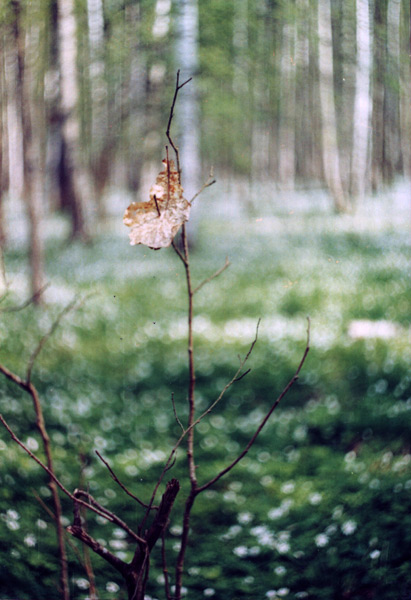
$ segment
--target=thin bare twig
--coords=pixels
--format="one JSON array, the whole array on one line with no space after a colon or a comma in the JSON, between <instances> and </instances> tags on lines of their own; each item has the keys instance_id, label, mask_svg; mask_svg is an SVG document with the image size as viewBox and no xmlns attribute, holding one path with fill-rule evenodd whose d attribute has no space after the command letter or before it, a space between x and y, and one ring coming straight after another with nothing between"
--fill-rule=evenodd
<instances>
[{"instance_id":1,"label":"thin bare twig","mask_svg":"<svg viewBox=\"0 0 411 600\"><path fill-rule=\"evenodd\" d=\"M174 241L173 239L172 244L172 246L174 250L179 257L185 266L186 264L186 260L184 256Z\"/></svg>"},{"instance_id":2,"label":"thin bare twig","mask_svg":"<svg viewBox=\"0 0 411 600\"><path fill-rule=\"evenodd\" d=\"M54 472L49 469L35 454L31 452L25 444L17 437L2 415L0 413L0 421L8 432L13 440L45 471L61 490L65 494L74 502L78 503L99 515L100 516L124 529L128 534L140 544L145 545L145 540L139 536L133 531L122 521L112 513L100 505L86 492L77 489L74 495L65 487L57 477ZM77 497L76 494L83 495L89 498L92 502L86 502Z\"/></svg>"},{"instance_id":3,"label":"thin bare twig","mask_svg":"<svg viewBox=\"0 0 411 600\"><path fill-rule=\"evenodd\" d=\"M274 402L242 452L225 468L219 472L216 476L206 483L196 489L198 494L210 487L226 474L234 468L248 452L266 424L270 417L281 401L298 379L299 374L308 354L310 347L310 319L307 318L308 323L307 330L307 340L305 350L301 360L294 375Z\"/></svg>"},{"instance_id":4,"label":"thin bare twig","mask_svg":"<svg viewBox=\"0 0 411 600\"><path fill-rule=\"evenodd\" d=\"M192 80L192 78L190 78L181 84L179 83L180 71L178 69L176 77L176 82L173 100L171 105L168 123L166 133L166 135L175 153L176 157L176 162L177 170L179 177L179 182L181 185L181 173L179 157L179 149L174 143L170 135L171 124L174 114L174 110L179 90Z\"/></svg>"},{"instance_id":5,"label":"thin bare twig","mask_svg":"<svg viewBox=\"0 0 411 600\"><path fill-rule=\"evenodd\" d=\"M28 384L31 379L31 375L34 364L38 356L42 350L48 340L53 334L59 325L64 316L70 312L74 308L78 301L78 297L74 297L69 304L64 307L52 324L49 330L40 340L37 346L33 352L29 360L26 375L26 380Z\"/></svg>"},{"instance_id":6,"label":"thin bare twig","mask_svg":"<svg viewBox=\"0 0 411 600\"><path fill-rule=\"evenodd\" d=\"M212 186L212 185L216 183L216 179L214 179L212 174L210 174L209 178L190 200L190 204L193 204L194 200L207 188Z\"/></svg>"},{"instance_id":7,"label":"thin bare twig","mask_svg":"<svg viewBox=\"0 0 411 600\"><path fill-rule=\"evenodd\" d=\"M42 287L30 297L21 304L16 306L12 306L1 308L0 312L5 313L17 312L23 310L31 304L35 302L44 292L51 284L47 283ZM1 299L2 300L7 296L7 291Z\"/></svg>"},{"instance_id":8,"label":"thin bare twig","mask_svg":"<svg viewBox=\"0 0 411 600\"><path fill-rule=\"evenodd\" d=\"M197 293L202 287L216 278L227 269L230 265L231 264L228 258L229 257L226 257L225 262L225 264L212 275L203 281L193 290L193 294Z\"/></svg>"},{"instance_id":9,"label":"thin bare twig","mask_svg":"<svg viewBox=\"0 0 411 600\"><path fill-rule=\"evenodd\" d=\"M166 549L165 531L164 529L161 538L161 543L162 541L161 547L162 567L164 578L164 583L166 598L167 600L171 600L170 588L169 579L169 573L167 564Z\"/></svg>"},{"instance_id":10,"label":"thin bare twig","mask_svg":"<svg viewBox=\"0 0 411 600\"><path fill-rule=\"evenodd\" d=\"M123 491L137 502L144 508L148 508L148 505L142 501L136 496L121 482L112 469L109 464L96 449L95 452L98 457L108 470L113 480L120 486ZM157 506L151 506L150 508L154 510L158 508Z\"/></svg>"},{"instance_id":11,"label":"thin bare twig","mask_svg":"<svg viewBox=\"0 0 411 600\"><path fill-rule=\"evenodd\" d=\"M185 431L184 427L182 424L178 416L175 404L174 397L174 393L171 394L171 398L173 409L174 415L177 422L184 433Z\"/></svg>"}]
</instances>

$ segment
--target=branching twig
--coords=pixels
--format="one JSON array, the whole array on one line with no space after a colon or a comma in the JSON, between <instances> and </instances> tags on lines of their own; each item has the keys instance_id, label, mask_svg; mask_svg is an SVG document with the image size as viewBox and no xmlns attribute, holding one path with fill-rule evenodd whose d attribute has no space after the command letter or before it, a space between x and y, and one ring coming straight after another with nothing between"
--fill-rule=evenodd
<instances>
[{"instance_id":1,"label":"branching twig","mask_svg":"<svg viewBox=\"0 0 411 600\"><path fill-rule=\"evenodd\" d=\"M307 318L308 322L306 347L303 356L297 369L294 375L274 402L244 449L231 464L222 470L213 478L208 482L197 488L197 494L209 488L228 472L232 470L235 465L247 454L269 419L281 401L297 380L301 369L304 363L310 348L310 319Z\"/></svg>"},{"instance_id":2,"label":"branching twig","mask_svg":"<svg viewBox=\"0 0 411 600\"><path fill-rule=\"evenodd\" d=\"M166 133L166 135L175 153L176 157L176 161L177 171L179 175L180 184L181 182L181 173L179 157L179 152L178 148L174 143L170 135L170 131L172 119L173 119L174 111L175 106L179 90L192 80L190 78L181 84L179 83L180 71L179 69L177 72L175 90L170 110L169 118Z\"/></svg>"},{"instance_id":3,"label":"branching twig","mask_svg":"<svg viewBox=\"0 0 411 600\"><path fill-rule=\"evenodd\" d=\"M193 294L197 293L202 287L216 278L227 269L230 265L231 264L227 257L226 256L225 263L225 264L212 275L203 281L193 290Z\"/></svg>"},{"instance_id":4,"label":"branching twig","mask_svg":"<svg viewBox=\"0 0 411 600\"><path fill-rule=\"evenodd\" d=\"M144 545L145 541L133 531L120 519L99 504L86 492L77 489L74 495L66 488L53 472L33 453L29 449L15 434L2 415L0 413L0 421L9 433L11 437L41 468L47 472L49 476L61 490L66 495L75 503L76 502L87 508L100 516L124 529L129 535L139 543ZM91 502L85 502L75 495L85 495Z\"/></svg>"},{"instance_id":5,"label":"branching twig","mask_svg":"<svg viewBox=\"0 0 411 600\"><path fill-rule=\"evenodd\" d=\"M207 188L212 186L212 185L216 183L216 181L213 177L212 173L211 172L209 178L192 198L190 201L190 204L193 204L194 200Z\"/></svg>"},{"instance_id":6,"label":"branching twig","mask_svg":"<svg viewBox=\"0 0 411 600\"><path fill-rule=\"evenodd\" d=\"M47 283L42 287L30 297L21 304L16 306L12 306L0 308L0 313L8 313L21 311L27 307L31 304L36 302L36 301L44 292L49 286L51 284ZM1 301L7 296L7 291L1 299Z\"/></svg>"},{"instance_id":7,"label":"branching twig","mask_svg":"<svg viewBox=\"0 0 411 600\"><path fill-rule=\"evenodd\" d=\"M53 334L59 325L64 316L70 312L74 308L78 301L76 296L69 304L64 307L52 324L49 330L40 340L37 346L30 357L27 369L26 378L27 383L29 383L31 379L31 375L34 364L38 356L48 340Z\"/></svg>"},{"instance_id":8,"label":"branching twig","mask_svg":"<svg viewBox=\"0 0 411 600\"><path fill-rule=\"evenodd\" d=\"M148 505L143 502L128 489L118 478L115 474L113 470L108 463L96 449L95 452L98 457L107 468L113 480L120 486L123 491L137 502L144 508L148 508ZM154 506L149 507L154 510L159 507Z\"/></svg>"},{"instance_id":9,"label":"branching twig","mask_svg":"<svg viewBox=\"0 0 411 600\"><path fill-rule=\"evenodd\" d=\"M171 398L173 409L174 414L176 421L182 430L183 434L185 431L184 427L182 424L178 416L175 404L174 397L174 393L172 393L171 396Z\"/></svg>"}]
</instances>

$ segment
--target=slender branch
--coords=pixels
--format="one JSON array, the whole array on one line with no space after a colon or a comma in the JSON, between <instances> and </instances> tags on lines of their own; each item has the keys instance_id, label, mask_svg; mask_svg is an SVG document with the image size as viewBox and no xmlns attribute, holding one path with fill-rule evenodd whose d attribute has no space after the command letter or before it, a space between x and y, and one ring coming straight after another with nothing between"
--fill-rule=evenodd
<instances>
[{"instance_id":1,"label":"slender branch","mask_svg":"<svg viewBox=\"0 0 411 600\"><path fill-rule=\"evenodd\" d=\"M157 200L156 196L154 193L153 197L155 204L158 215L159 218L161 215Z\"/></svg>"},{"instance_id":2,"label":"slender branch","mask_svg":"<svg viewBox=\"0 0 411 600\"><path fill-rule=\"evenodd\" d=\"M178 69L176 77L176 82L173 100L171 105L168 123L166 133L166 135L176 155L177 171L179 175L179 181L181 184L181 173L179 157L179 149L174 143L170 135L171 124L174 114L174 110L179 90L192 80L192 78L190 78L181 84L179 83L180 71Z\"/></svg>"},{"instance_id":3,"label":"slender branch","mask_svg":"<svg viewBox=\"0 0 411 600\"><path fill-rule=\"evenodd\" d=\"M185 431L184 427L182 424L178 416L175 404L174 397L174 393L171 394L171 398L173 409L174 415L176 420L178 424L182 430L183 434Z\"/></svg>"},{"instance_id":4,"label":"slender branch","mask_svg":"<svg viewBox=\"0 0 411 600\"><path fill-rule=\"evenodd\" d=\"M31 304L36 302L36 301L44 292L51 284L47 283L42 287L30 297L21 304L16 306L5 307L0 309L0 312L8 313L21 311L27 307ZM7 293L5 293L1 300L6 297Z\"/></svg>"},{"instance_id":5,"label":"slender branch","mask_svg":"<svg viewBox=\"0 0 411 600\"><path fill-rule=\"evenodd\" d=\"M230 265L231 264L227 257L226 256L225 263L225 264L212 275L203 281L193 290L193 294L197 293L202 287L216 278L227 269Z\"/></svg>"},{"instance_id":6,"label":"slender branch","mask_svg":"<svg viewBox=\"0 0 411 600\"><path fill-rule=\"evenodd\" d=\"M145 545L145 541L134 532L124 523L103 507L94 501L94 505L84 501L69 492L57 477L54 472L49 469L36 455L31 452L28 448L15 434L4 418L2 414L0 414L0 421L9 433L11 438L45 471L61 490L66 495L74 502L77 502L107 520L120 526L133 538L138 542ZM85 496L92 497L86 492L82 492Z\"/></svg>"},{"instance_id":7,"label":"slender branch","mask_svg":"<svg viewBox=\"0 0 411 600\"><path fill-rule=\"evenodd\" d=\"M184 256L174 241L173 239L172 244L172 246L174 250L179 257L185 266L186 264L186 260Z\"/></svg>"},{"instance_id":8,"label":"slender branch","mask_svg":"<svg viewBox=\"0 0 411 600\"><path fill-rule=\"evenodd\" d=\"M93 538L78 524L73 524L66 529L72 535L81 541L112 565L117 570L124 576L128 573L128 564L113 554L105 547Z\"/></svg>"},{"instance_id":9,"label":"slender branch","mask_svg":"<svg viewBox=\"0 0 411 600\"><path fill-rule=\"evenodd\" d=\"M94 497L84 490L76 489L72 495L73 501L78 502L87 507L97 512L94 507L110 522L117 525L121 528L133 539L144 547L146 546L146 541L142 537L138 535L123 521L116 515L104 507L95 500ZM87 498L88 502L84 502L80 500L80 496Z\"/></svg>"},{"instance_id":10,"label":"slender branch","mask_svg":"<svg viewBox=\"0 0 411 600\"><path fill-rule=\"evenodd\" d=\"M209 481L201 486L197 488L197 494L209 488L227 473L233 469L233 468L248 452L261 432L270 417L281 401L298 379L299 374L307 356L310 348L310 319L307 318L308 322L307 333L307 340L304 354L294 375L277 398L265 416L242 452L238 455L236 459Z\"/></svg>"},{"instance_id":11,"label":"slender branch","mask_svg":"<svg viewBox=\"0 0 411 600\"><path fill-rule=\"evenodd\" d=\"M76 556L79 563L85 570L87 574L86 566L85 566L83 558L77 547L72 541L65 531L66 535L65 538L68 545ZM45 503L36 491L33 488L32 492L36 500L54 522L57 522L56 515L52 511Z\"/></svg>"},{"instance_id":12,"label":"slender branch","mask_svg":"<svg viewBox=\"0 0 411 600\"><path fill-rule=\"evenodd\" d=\"M164 529L161 538L161 549L162 567L164 578L165 595L167 600L171 600L170 588L169 579L169 573L167 564L166 549L165 531Z\"/></svg>"},{"instance_id":13,"label":"slender branch","mask_svg":"<svg viewBox=\"0 0 411 600\"><path fill-rule=\"evenodd\" d=\"M109 472L113 480L120 486L123 491L137 502L144 508L148 508L148 505L143 502L136 496L131 492L128 489L118 478L115 474L113 470L108 463L96 449L95 452L100 460L105 465ZM154 506L150 506L151 509L156 509L159 507Z\"/></svg>"},{"instance_id":14,"label":"slender branch","mask_svg":"<svg viewBox=\"0 0 411 600\"><path fill-rule=\"evenodd\" d=\"M167 460L153 491L149 506L151 506L155 498L159 487L164 477L165 473L169 470L170 466L175 458L176 453L181 444L190 430L197 426L215 407L221 400L227 391L239 378L240 373L251 354L257 341L260 319L257 324L255 337L245 357L241 360L240 365L233 377L225 386L219 395L201 415L188 427L183 431L171 450Z\"/></svg>"},{"instance_id":15,"label":"slender branch","mask_svg":"<svg viewBox=\"0 0 411 600\"><path fill-rule=\"evenodd\" d=\"M190 201L190 204L193 204L194 200L207 188L212 186L212 185L216 183L216 179L213 179L213 175L211 173L209 177L209 178L198 191L192 198Z\"/></svg>"},{"instance_id":16,"label":"slender branch","mask_svg":"<svg viewBox=\"0 0 411 600\"><path fill-rule=\"evenodd\" d=\"M75 297L59 314L55 320L52 324L49 330L40 340L37 346L30 357L27 369L26 378L27 383L29 383L31 379L31 375L34 364L38 356L48 340L53 334L59 325L64 316L70 312L74 308L78 301L78 297Z\"/></svg>"}]
</instances>

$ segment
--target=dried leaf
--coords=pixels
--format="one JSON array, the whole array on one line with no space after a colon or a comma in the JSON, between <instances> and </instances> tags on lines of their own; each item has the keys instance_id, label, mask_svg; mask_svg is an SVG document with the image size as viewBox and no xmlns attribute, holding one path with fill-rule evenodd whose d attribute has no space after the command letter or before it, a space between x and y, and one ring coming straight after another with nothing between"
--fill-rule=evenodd
<instances>
[{"instance_id":1,"label":"dried leaf","mask_svg":"<svg viewBox=\"0 0 411 600\"><path fill-rule=\"evenodd\" d=\"M184 222L188 221L191 205L183 196L183 189L180 184L178 174L171 159L167 165L167 160L163 159L164 170L160 172L150 190L150 200L146 202L134 202L126 209L123 220L124 224L130 228L129 236L131 245L142 244L146 245L153 249L157 249L170 246L173 239Z\"/></svg>"}]
</instances>

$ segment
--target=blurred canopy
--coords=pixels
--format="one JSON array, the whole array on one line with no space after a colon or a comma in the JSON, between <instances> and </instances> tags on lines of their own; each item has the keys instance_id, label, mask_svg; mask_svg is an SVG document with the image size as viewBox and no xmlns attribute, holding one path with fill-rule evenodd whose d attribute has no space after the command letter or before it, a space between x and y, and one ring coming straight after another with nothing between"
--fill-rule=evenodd
<instances>
[{"instance_id":1,"label":"blurred canopy","mask_svg":"<svg viewBox=\"0 0 411 600\"><path fill-rule=\"evenodd\" d=\"M345 210L358 198L410 172L410 26L409 3L405 0L54 0L2 0L0 14L1 71L0 76L1 113L0 196L27 196L40 209L65 208L72 214L73 235L83 235L87 203L103 214L102 195L108 185L139 192L158 169L164 154L164 136L177 68L181 68L183 78L195 77L181 95L180 117L175 125L184 157L183 187L192 189L213 164L218 174L245 178L245 183L270 179L285 190L299 185L326 184L337 210ZM0 208L0 238L6 235Z\"/></svg>"}]
</instances>

